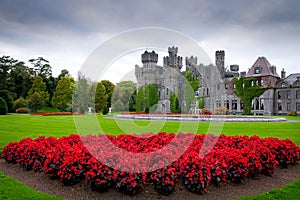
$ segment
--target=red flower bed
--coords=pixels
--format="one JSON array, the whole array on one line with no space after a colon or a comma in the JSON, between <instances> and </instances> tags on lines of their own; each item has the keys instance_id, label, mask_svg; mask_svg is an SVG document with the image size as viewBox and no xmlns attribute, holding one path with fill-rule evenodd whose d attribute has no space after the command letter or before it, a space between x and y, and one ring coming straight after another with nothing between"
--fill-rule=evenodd
<instances>
[{"instance_id":1,"label":"red flower bed","mask_svg":"<svg viewBox=\"0 0 300 200\"><path fill-rule=\"evenodd\" d=\"M64 136L58 139L51 137L40 137L35 139L25 138L18 142L11 142L2 149L2 156L8 163L19 163L25 170L43 171L51 178L58 178L66 185L73 185L83 180L95 191L104 192L112 187L125 194L134 195L144 190L145 185L150 184L162 195L168 195L173 192L177 183L181 181L189 191L201 194L206 192L211 184L218 186L227 181L238 183L242 182L245 178L255 178L258 174L272 175L278 165L285 168L300 161L300 148L289 139L281 140L274 138L260 138L256 136L232 136L196 135L192 133L182 134L149 133L140 135L122 135L118 136L104 135L89 135L81 137L77 135ZM185 149L183 144L190 140L190 145Z\"/></svg>"},{"instance_id":2,"label":"red flower bed","mask_svg":"<svg viewBox=\"0 0 300 200\"><path fill-rule=\"evenodd\" d=\"M157 114L166 115L164 114L171 115L177 115L182 113L180 112L169 112L165 113L159 112L153 112L149 113L143 112L121 112L121 115L146 115L153 114Z\"/></svg>"},{"instance_id":3,"label":"red flower bed","mask_svg":"<svg viewBox=\"0 0 300 200\"><path fill-rule=\"evenodd\" d=\"M31 113L31 115L47 116L57 116L72 115L81 115L83 114L72 112L37 112L35 113Z\"/></svg>"}]
</instances>

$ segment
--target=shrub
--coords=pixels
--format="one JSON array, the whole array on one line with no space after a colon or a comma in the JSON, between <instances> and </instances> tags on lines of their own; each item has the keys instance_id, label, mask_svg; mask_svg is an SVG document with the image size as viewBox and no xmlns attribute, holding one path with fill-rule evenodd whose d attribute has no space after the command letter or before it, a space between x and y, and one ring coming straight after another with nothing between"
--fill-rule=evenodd
<instances>
[{"instance_id":1,"label":"shrub","mask_svg":"<svg viewBox=\"0 0 300 200\"><path fill-rule=\"evenodd\" d=\"M221 107L217 107L214 111L214 115L227 115L229 112L227 108L226 107L222 107L221 105Z\"/></svg>"},{"instance_id":2,"label":"shrub","mask_svg":"<svg viewBox=\"0 0 300 200\"><path fill-rule=\"evenodd\" d=\"M202 109L200 113L200 115L212 115L212 112L206 109Z\"/></svg>"},{"instance_id":3,"label":"shrub","mask_svg":"<svg viewBox=\"0 0 300 200\"><path fill-rule=\"evenodd\" d=\"M5 90L0 90L0 97L1 97L5 100L8 110L7 112L14 112L13 107L13 102L14 104L13 99L13 98L10 92L11 91Z\"/></svg>"},{"instance_id":4,"label":"shrub","mask_svg":"<svg viewBox=\"0 0 300 200\"><path fill-rule=\"evenodd\" d=\"M288 112L288 116L297 116L297 111L293 110L292 110Z\"/></svg>"},{"instance_id":5,"label":"shrub","mask_svg":"<svg viewBox=\"0 0 300 200\"><path fill-rule=\"evenodd\" d=\"M22 113L20 114L24 113L28 113L31 111L29 109L24 107L19 107L21 108L16 109L16 113Z\"/></svg>"},{"instance_id":6,"label":"shrub","mask_svg":"<svg viewBox=\"0 0 300 200\"><path fill-rule=\"evenodd\" d=\"M27 101L22 97L20 97L20 98L14 101L13 111L14 110L17 112L16 110L19 108L26 108L27 106Z\"/></svg>"},{"instance_id":7,"label":"shrub","mask_svg":"<svg viewBox=\"0 0 300 200\"><path fill-rule=\"evenodd\" d=\"M0 98L0 115L6 115L8 111L8 109L7 105L5 101L1 96Z\"/></svg>"}]
</instances>

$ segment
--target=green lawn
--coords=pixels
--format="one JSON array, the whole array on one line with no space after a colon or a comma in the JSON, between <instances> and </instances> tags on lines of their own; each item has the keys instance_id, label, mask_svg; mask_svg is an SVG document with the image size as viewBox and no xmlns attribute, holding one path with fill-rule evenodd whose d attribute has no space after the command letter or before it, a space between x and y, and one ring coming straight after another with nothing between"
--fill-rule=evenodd
<instances>
[{"instance_id":1,"label":"green lawn","mask_svg":"<svg viewBox=\"0 0 300 200\"><path fill-rule=\"evenodd\" d=\"M42 135L47 136L61 137L62 136L80 132L85 134L99 132L98 123L100 124L101 132L115 135L125 133L159 132L160 131L171 133L176 133L180 130L186 132L190 131L200 133L205 133L216 130L220 130L222 134L231 135L258 135L262 137L277 137L282 139L289 138L293 140L298 145L300 145L300 121L291 123L283 122L239 123L213 123L203 122L199 123L193 122L176 122L140 121L115 120L111 118L106 118L100 115L95 118L88 116L76 116L75 122L73 116L36 116L11 114L4 116L0 116L0 149L10 141L19 141L21 138L30 137L34 138ZM27 196L31 199L37 199L54 198L51 196L40 196L44 195L29 188L2 174L0 174L1 181L0 196L1 199L11 198L12 199L19 199L13 194L24 193L23 199ZM273 197L278 199L291 191L293 194L289 195L290 199L295 199L293 195L295 188L299 188L300 180L283 189L271 191L255 197L248 197L251 199L263 199ZM300 117L287 117L288 119L299 120ZM17 187L10 187L13 183ZM10 190L4 189L8 187L12 188ZM296 190L298 195L300 190ZM76 126L78 127L78 132Z\"/></svg>"}]
</instances>

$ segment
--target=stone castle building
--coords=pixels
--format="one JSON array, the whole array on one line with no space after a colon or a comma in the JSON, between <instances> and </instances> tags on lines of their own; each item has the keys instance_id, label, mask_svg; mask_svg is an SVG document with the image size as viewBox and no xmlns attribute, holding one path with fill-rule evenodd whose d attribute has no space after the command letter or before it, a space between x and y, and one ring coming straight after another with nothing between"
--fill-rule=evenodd
<instances>
[{"instance_id":1,"label":"stone castle building","mask_svg":"<svg viewBox=\"0 0 300 200\"><path fill-rule=\"evenodd\" d=\"M186 72L189 71L191 79L196 79L199 83L199 87L195 92L195 97L203 97L204 101L204 105L206 109L213 111L218 107L222 106L228 108L230 114L241 114L243 111L243 101L234 94L235 86L233 79L236 77L254 78L256 80L254 84L268 88L262 95L253 99L252 104L252 112L256 114L271 115L278 114L282 114L286 115L289 111L294 110L300 114L300 73L292 74L286 77L284 69L281 72L281 78L276 71L276 67L271 65L265 57L259 57L254 63L248 72L239 72L239 65L230 65L229 69L225 69L225 51L216 51L215 58L215 65L205 65L197 63L197 57L192 56L185 58L185 71L183 71L183 57L179 56L177 47L169 47L168 50L169 55L163 58L163 66L157 66L158 56L154 51L150 52L146 51L141 55L142 66L135 65L135 73L138 84L138 88L144 87L149 84L157 84L159 100L157 111L162 112L170 112L170 93L176 93L179 100L179 107L182 112L188 112L198 107L199 102L195 101L191 102L187 101L187 92L189 85L186 79Z\"/></svg>"}]
</instances>

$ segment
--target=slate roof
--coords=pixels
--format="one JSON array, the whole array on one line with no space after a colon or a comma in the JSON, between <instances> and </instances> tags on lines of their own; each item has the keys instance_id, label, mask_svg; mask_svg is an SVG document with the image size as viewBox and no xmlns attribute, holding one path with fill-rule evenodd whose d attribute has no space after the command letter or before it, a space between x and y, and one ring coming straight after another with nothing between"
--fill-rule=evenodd
<instances>
[{"instance_id":1,"label":"slate roof","mask_svg":"<svg viewBox=\"0 0 300 200\"><path fill-rule=\"evenodd\" d=\"M295 74L290 74L290 75L283 79L281 79L281 81L277 84L279 85L284 82L290 84L288 85L293 85L300 77L300 73L293 73Z\"/></svg>"},{"instance_id":2,"label":"slate roof","mask_svg":"<svg viewBox=\"0 0 300 200\"><path fill-rule=\"evenodd\" d=\"M258 57L258 58L248 72L245 77L249 78L252 77L270 76L276 77L280 78L279 77L277 73L276 70L272 70L272 67L269 62L265 57ZM260 73L256 74L255 71L255 70L258 66L261 70ZM274 68L276 69L275 66Z\"/></svg>"}]
</instances>

